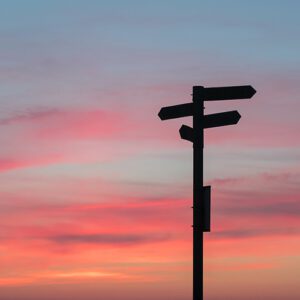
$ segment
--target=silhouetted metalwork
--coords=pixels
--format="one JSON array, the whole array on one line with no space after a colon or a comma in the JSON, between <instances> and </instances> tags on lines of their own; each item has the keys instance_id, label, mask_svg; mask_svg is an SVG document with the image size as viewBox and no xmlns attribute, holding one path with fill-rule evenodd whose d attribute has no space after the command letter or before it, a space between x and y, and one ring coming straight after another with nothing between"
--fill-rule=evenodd
<instances>
[{"instance_id":1,"label":"silhouetted metalwork","mask_svg":"<svg viewBox=\"0 0 300 300\"><path fill-rule=\"evenodd\" d=\"M181 138L189 141L192 142L194 141L194 132L193 128L190 127L186 125L182 125L179 131L180 133Z\"/></svg>"},{"instance_id":2,"label":"silhouetted metalwork","mask_svg":"<svg viewBox=\"0 0 300 300\"><path fill-rule=\"evenodd\" d=\"M217 87L204 88L203 86L193 86L193 102L189 103L166 107L163 107L158 114L161 120L165 120L189 116L193 116L193 128L183 124L179 131L181 138L189 141L193 143L193 300L203 300L203 232L209 232L211 229L210 221L211 217L211 186L203 186L203 158L204 136L204 129L222 126L237 124L241 116L237 111L232 111L213 114L208 115L204 115L204 101L232 100L237 99L249 99L256 93L255 89L249 85L243 86Z\"/></svg>"},{"instance_id":3,"label":"silhouetted metalwork","mask_svg":"<svg viewBox=\"0 0 300 300\"><path fill-rule=\"evenodd\" d=\"M199 98L205 101L214 101L225 100L246 99L251 98L256 92L254 88L253 87L249 85L244 85L246 86L236 86L222 87L218 87L202 88L202 86L196 86L194 92L195 92L194 96Z\"/></svg>"},{"instance_id":4,"label":"silhouetted metalwork","mask_svg":"<svg viewBox=\"0 0 300 300\"><path fill-rule=\"evenodd\" d=\"M188 116L192 116L193 115L194 107L193 103L186 103L188 104L183 104L172 106L167 107L163 107L158 114L161 120L166 120L171 119Z\"/></svg>"},{"instance_id":5,"label":"silhouetted metalwork","mask_svg":"<svg viewBox=\"0 0 300 300\"><path fill-rule=\"evenodd\" d=\"M230 111L226 112L207 115L204 116L204 121L203 119L204 124L204 128L210 128L237 124L241 117L238 111Z\"/></svg>"}]
</instances>

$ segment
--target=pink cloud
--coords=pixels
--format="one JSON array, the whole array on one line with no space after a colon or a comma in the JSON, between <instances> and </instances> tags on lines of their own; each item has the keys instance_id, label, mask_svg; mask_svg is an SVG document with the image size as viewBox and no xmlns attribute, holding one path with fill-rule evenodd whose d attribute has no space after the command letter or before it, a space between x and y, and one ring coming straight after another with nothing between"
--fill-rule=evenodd
<instances>
[{"instance_id":1,"label":"pink cloud","mask_svg":"<svg viewBox=\"0 0 300 300\"><path fill-rule=\"evenodd\" d=\"M73 111L61 112L46 119L38 124L35 135L39 139L56 139L58 140L71 139L77 140L94 139L120 137L121 133L128 130L129 123L121 113L109 112L101 110L91 110L89 111Z\"/></svg>"},{"instance_id":2,"label":"pink cloud","mask_svg":"<svg viewBox=\"0 0 300 300\"><path fill-rule=\"evenodd\" d=\"M248 125L226 128L208 129L205 134L205 140L207 145L212 144L212 145L217 144L237 145L241 146L262 147L298 147L300 144L299 139L295 139L299 130L298 125L286 123L280 124L277 122L272 121L267 124L262 123L258 122L248 122Z\"/></svg>"},{"instance_id":3,"label":"pink cloud","mask_svg":"<svg viewBox=\"0 0 300 300\"><path fill-rule=\"evenodd\" d=\"M7 262L0 261L2 268L7 269L12 268L12 260L14 268L21 279L6 284L22 284L22 268L18 269L16 262L23 260L23 269L30 267L36 276L35 282L52 282L52 278L44 278L40 272L41 267L51 270L58 268L68 269L59 272L66 273L87 272L87 266L105 266L102 271L106 273L116 272L132 276L133 281L136 275L149 280L170 280L183 272L190 272L188 263L191 259L191 238L192 234L190 200L182 199L162 199L157 201L142 199L135 201L129 198L123 202L109 201L105 203L68 204L46 204L28 203L28 207L23 209L17 208L1 221L9 226L1 226L7 236L1 240L3 246L8 251L10 258ZM253 264L243 260L230 267L228 264L218 263L218 259L239 256L255 256L258 252L256 247L260 247L259 252L260 258L269 255L280 255L280 251L274 247L279 238L286 239L286 250L281 249L281 253L291 253L291 240L293 240L293 254L300 250L300 243L295 243L296 232L290 235L285 231L277 232L276 226L281 224L280 218L269 220L263 224L269 226L273 224L269 229L261 230L259 220L259 216L255 215L248 218L243 215L238 215L233 218L227 215L218 222L218 227L213 229L212 233L205 235L206 259L215 260L214 272L225 270L238 273L253 270L264 270L273 269L278 267L270 262ZM163 270L168 264L173 265L184 263L183 270L176 269L170 274L164 274ZM153 270L150 265L155 265L154 272L161 270L162 274L152 275ZM25 253L28 261L24 263L24 257L18 257L19 253ZM68 278L69 282L74 282L76 278ZM18 225L13 221L18 219ZM270 250L271 245L275 248Z\"/></svg>"},{"instance_id":4,"label":"pink cloud","mask_svg":"<svg viewBox=\"0 0 300 300\"><path fill-rule=\"evenodd\" d=\"M92 110L73 110L65 111L54 109L34 109L27 112L4 118L0 122L0 139L3 145L0 155L0 171L5 171L15 169L62 162L75 162L99 160L106 160L123 154L139 151L133 146L120 147L123 138L132 128L132 123L126 115L122 113L113 112L96 109Z\"/></svg>"},{"instance_id":5,"label":"pink cloud","mask_svg":"<svg viewBox=\"0 0 300 300\"><path fill-rule=\"evenodd\" d=\"M23 113L21 113L8 117L0 119L0 126L3 125L10 125L10 124L35 121L40 121L55 115L59 114L61 112L57 109L37 109L33 110L29 110Z\"/></svg>"},{"instance_id":6,"label":"pink cloud","mask_svg":"<svg viewBox=\"0 0 300 300\"><path fill-rule=\"evenodd\" d=\"M36 137L46 139L78 139L103 138L108 138L127 130L128 125L128 121L123 113L108 111L98 109L90 110L69 110L47 109L33 109L23 113L14 115L0 120L0 126L18 124L22 124L22 126L28 126L27 129L32 131Z\"/></svg>"},{"instance_id":7,"label":"pink cloud","mask_svg":"<svg viewBox=\"0 0 300 300\"><path fill-rule=\"evenodd\" d=\"M92 243L94 234L97 241L97 234L99 234L99 242L101 238L101 234L103 234L103 241L109 242L109 236L106 240L105 234L112 234L112 243L116 242L115 234L119 234L122 243L122 235L148 233L158 233L157 238L159 241L161 227L164 226L166 233L175 225L182 222L189 214L180 214L180 208L186 206L186 212L191 213L186 200L148 201L133 202L129 200L113 204L108 202L104 203L75 204L55 204L40 204L35 201L33 205L29 203L25 206L11 208L10 212L14 217L19 219L21 234L24 238L45 237L53 237L57 233L62 236L71 236L76 231L79 235L83 234L90 235ZM10 222L8 216L3 216L2 221L8 225L15 234L18 232L18 226ZM30 225L32 218L36 220L42 218L45 225L41 226ZM164 217L167 211L172 212L169 217ZM22 222L27 223L27 226L21 225ZM119 228L120 221L124 225ZM134 235L131 240L134 242ZM137 242L140 242L137 235ZM156 224L151 224L152 220ZM59 225L65 223L63 227ZM155 234L152 239L155 240ZM78 238L79 243L81 238Z\"/></svg>"},{"instance_id":8,"label":"pink cloud","mask_svg":"<svg viewBox=\"0 0 300 300\"><path fill-rule=\"evenodd\" d=\"M23 158L1 158L0 161L0 172L12 170L21 168L25 168L38 166L51 164L60 162L64 159L62 154L58 154L56 155L48 155L41 157L35 156L37 157Z\"/></svg>"}]
</instances>

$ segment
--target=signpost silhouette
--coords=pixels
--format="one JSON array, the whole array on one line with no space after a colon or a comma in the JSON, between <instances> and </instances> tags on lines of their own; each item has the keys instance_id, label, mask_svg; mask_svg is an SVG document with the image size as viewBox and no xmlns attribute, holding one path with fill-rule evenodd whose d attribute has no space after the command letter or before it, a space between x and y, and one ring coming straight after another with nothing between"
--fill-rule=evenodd
<instances>
[{"instance_id":1,"label":"signpost silhouette","mask_svg":"<svg viewBox=\"0 0 300 300\"><path fill-rule=\"evenodd\" d=\"M203 300L203 232L210 232L210 202L211 186L203 186L203 159L204 137L204 129L237 124L241 116L237 111L232 111L213 114L208 115L204 115L204 101L234 100L235 99L249 99L256 93L255 89L249 85L244 86L214 87L206 88L202 86L193 86L193 102L189 103L166 107L163 107L158 114L160 120L165 120L189 116L193 116L193 128L183 124L179 131L181 138L189 141L193 143L193 300Z\"/></svg>"}]
</instances>

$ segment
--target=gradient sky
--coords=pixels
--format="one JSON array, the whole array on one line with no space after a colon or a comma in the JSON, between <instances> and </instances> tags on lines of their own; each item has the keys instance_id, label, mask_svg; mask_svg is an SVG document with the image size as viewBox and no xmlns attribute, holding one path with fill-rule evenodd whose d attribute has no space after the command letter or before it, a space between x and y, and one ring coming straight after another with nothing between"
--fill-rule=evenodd
<instances>
[{"instance_id":1,"label":"gradient sky","mask_svg":"<svg viewBox=\"0 0 300 300\"><path fill-rule=\"evenodd\" d=\"M1 0L0 14L0 300L99 300L191 300L192 284L192 210L192 148L190 143L180 140L178 130L182 124L191 124L190 118L161 122L157 116L160 107L189 102L193 85L216 86L251 84L258 92L253 99L206 104L206 113L238 109L242 117L238 125L206 130L205 139L205 183L212 185L212 232L205 235L205 300L265 300L300 299L299 279L300 275L300 155L299 146L300 76L299 1L254 0L250 1L153 1Z\"/></svg>"}]
</instances>

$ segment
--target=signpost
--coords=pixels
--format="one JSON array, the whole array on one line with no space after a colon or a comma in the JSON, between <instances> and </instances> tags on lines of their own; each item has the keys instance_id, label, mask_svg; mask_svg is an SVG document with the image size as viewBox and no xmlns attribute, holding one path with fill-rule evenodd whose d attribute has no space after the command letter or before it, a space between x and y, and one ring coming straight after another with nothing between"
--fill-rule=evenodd
<instances>
[{"instance_id":1,"label":"signpost","mask_svg":"<svg viewBox=\"0 0 300 300\"><path fill-rule=\"evenodd\" d=\"M163 107L158 114L161 120L165 120L189 116L193 116L193 128L183 124L179 131L181 138L189 141L193 143L193 300L203 300L203 232L210 232L210 202L211 186L203 186L203 158L204 136L204 129L237 124L241 116L237 111L231 111L207 115L204 115L204 101L232 100L237 99L249 99L256 93L255 89L249 85L243 86L215 87L206 88L202 86L193 86L193 102L189 103L166 107Z\"/></svg>"}]
</instances>

